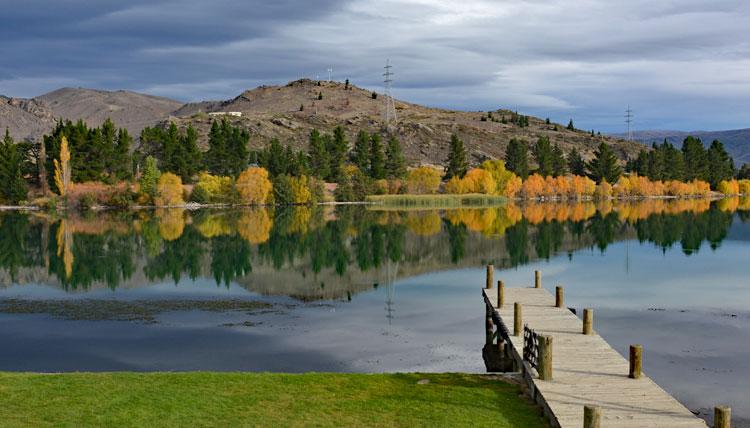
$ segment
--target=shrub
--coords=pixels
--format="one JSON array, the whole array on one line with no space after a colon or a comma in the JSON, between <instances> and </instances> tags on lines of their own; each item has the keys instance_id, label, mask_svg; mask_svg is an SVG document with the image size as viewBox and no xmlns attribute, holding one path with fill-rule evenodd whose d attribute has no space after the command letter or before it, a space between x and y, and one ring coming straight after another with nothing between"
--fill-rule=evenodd
<instances>
[{"instance_id":1,"label":"shrub","mask_svg":"<svg viewBox=\"0 0 750 428\"><path fill-rule=\"evenodd\" d=\"M439 188L441 180L441 175L436 169L424 166L409 171L407 177L406 186L409 193L420 194L433 194L437 192Z\"/></svg>"},{"instance_id":2,"label":"shrub","mask_svg":"<svg viewBox=\"0 0 750 428\"><path fill-rule=\"evenodd\" d=\"M230 203L235 202L237 198L234 183L231 177L215 176L204 172L199 175L199 179L190 195L190 200L194 202L207 204L208 203Z\"/></svg>"},{"instance_id":3,"label":"shrub","mask_svg":"<svg viewBox=\"0 0 750 428\"><path fill-rule=\"evenodd\" d=\"M236 183L236 187L241 201L247 204L262 204L267 202L273 189L273 185L268 178L268 170L258 167L251 167L242 172L238 178Z\"/></svg>"},{"instance_id":4,"label":"shrub","mask_svg":"<svg viewBox=\"0 0 750 428\"><path fill-rule=\"evenodd\" d=\"M180 177L171 173L165 173L160 176L157 185L157 195L155 199L156 206L169 206L182 205L184 204L182 182Z\"/></svg>"}]
</instances>

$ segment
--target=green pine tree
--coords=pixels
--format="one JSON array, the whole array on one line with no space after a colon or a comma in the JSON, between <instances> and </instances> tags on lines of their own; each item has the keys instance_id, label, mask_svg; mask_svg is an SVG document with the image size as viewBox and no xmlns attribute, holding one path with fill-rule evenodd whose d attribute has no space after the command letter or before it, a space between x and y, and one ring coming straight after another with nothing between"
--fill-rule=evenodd
<instances>
[{"instance_id":1,"label":"green pine tree","mask_svg":"<svg viewBox=\"0 0 750 428\"><path fill-rule=\"evenodd\" d=\"M621 168L618 164L618 159L610 146L603 142L602 142L594 153L594 157L588 165L589 175L592 179L599 183L605 180L609 183L615 183L619 178L622 172Z\"/></svg>"},{"instance_id":2,"label":"green pine tree","mask_svg":"<svg viewBox=\"0 0 750 428\"><path fill-rule=\"evenodd\" d=\"M360 130L355 141L351 159L354 165L355 165L363 172L369 171L370 167L369 161L370 155L370 136L366 131Z\"/></svg>"},{"instance_id":3,"label":"green pine tree","mask_svg":"<svg viewBox=\"0 0 750 428\"><path fill-rule=\"evenodd\" d=\"M712 187L712 188L716 189L721 181L733 178L735 172L734 169L734 162L733 160L726 151L722 143L718 140L714 140L711 144L707 152L708 164L708 180Z\"/></svg>"},{"instance_id":4,"label":"green pine tree","mask_svg":"<svg viewBox=\"0 0 750 428\"><path fill-rule=\"evenodd\" d=\"M525 141L514 138L510 140L510 141L506 150L505 160L506 168L514 173L523 179L527 178L529 174L528 155L528 146Z\"/></svg>"},{"instance_id":5,"label":"green pine tree","mask_svg":"<svg viewBox=\"0 0 750 428\"><path fill-rule=\"evenodd\" d=\"M568 169L571 174L581 176L586 176L586 164L584 160L578 151L575 147L568 153L567 160Z\"/></svg>"},{"instance_id":6,"label":"green pine tree","mask_svg":"<svg viewBox=\"0 0 750 428\"><path fill-rule=\"evenodd\" d=\"M575 131L575 127L572 118L571 118L568 125L567 124L567 129L573 131Z\"/></svg>"},{"instance_id":7,"label":"green pine tree","mask_svg":"<svg viewBox=\"0 0 750 428\"><path fill-rule=\"evenodd\" d=\"M386 165L385 165L387 177L393 179L402 179L406 174L406 167L405 160L401 144L395 136L393 136L389 139L386 151Z\"/></svg>"},{"instance_id":8,"label":"green pine tree","mask_svg":"<svg viewBox=\"0 0 750 428\"><path fill-rule=\"evenodd\" d=\"M346 156L349 151L349 144L346 138L344 130L342 126L337 126L334 130L333 137L330 141L330 147L327 149L330 156L330 164L329 168L331 177L329 178L334 182L338 182L343 175L343 171L345 163Z\"/></svg>"},{"instance_id":9,"label":"green pine tree","mask_svg":"<svg viewBox=\"0 0 750 428\"><path fill-rule=\"evenodd\" d=\"M0 183L3 183L0 187L0 200L15 205L26 199L28 186L23 176L24 164L24 157L11 137L6 127L5 137L0 142Z\"/></svg>"},{"instance_id":10,"label":"green pine tree","mask_svg":"<svg viewBox=\"0 0 750 428\"><path fill-rule=\"evenodd\" d=\"M557 143L552 148L552 175L556 177L565 175L568 169L566 159L563 151Z\"/></svg>"},{"instance_id":11,"label":"green pine tree","mask_svg":"<svg viewBox=\"0 0 750 428\"><path fill-rule=\"evenodd\" d=\"M372 134L370 141L370 167L369 174L372 179L380 179L385 178L386 174L385 163L385 157L381 137L376 134Z\"/></svg>"},{"instance_id":12,"label":"green pine tree","mask_svg":"<svg viewBox=\"0 0 750 428\"><path fill-rule=\"evenodd\" d=\"M708 181L709 176L708 163L708 156L701 140L692 136L688 136L683 142L681 151L684 159L685 175L685 180L690 181L697 179Z\"/></svg>"},{"instance_id":13,"label":"green pine tree","mask_svg":"<svg viewBox=\"0 0 750 428\"><path fill-rule=\"evenodd\" d=\"M330 163L324 140L320 133L315 129L313 129L310 134L309 139L309 150L308 148L310 170L314 176L322 180L327 179L330 175Z\"/></svg>"},{"instance_id":14,"label":"green pine tree","mask_svg":"<svg viewBox=\"0 0 750 428\"><path fill-rule=\"evenodd\" d=\"M449 152L447 162L444 179L449 179L455 176L461 178L468 172L468 163L466 150L463 141L458 138L454 133L451 137Z\"/></svg>"},{"instance_id":15,"label":"green pine tree","mask_svg":"<svg viewBox=\"0 0 750 428\"><path fill-rule=\"evenodd\" d=\"M537 173L543 176L549 176L554 174L554 163L552 146L548 137L542 135L537 141L533 149L533 155L538 166Z\"/></svg>"}]
</instances>

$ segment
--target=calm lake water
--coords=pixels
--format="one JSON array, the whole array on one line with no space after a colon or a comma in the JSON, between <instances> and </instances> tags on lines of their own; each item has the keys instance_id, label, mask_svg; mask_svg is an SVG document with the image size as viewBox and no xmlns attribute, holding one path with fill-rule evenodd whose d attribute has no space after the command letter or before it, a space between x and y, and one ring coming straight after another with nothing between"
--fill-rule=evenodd
<instances>
[{"instance_id":1,"label":"calm lake water","mask_svg":"<svg viewBox=\"0 0 750 428\"><path fill-rule=\"evenodd\" d=\"M719 201L651 201L616 204L534 204L496 208L437 211L386 211L359 206L270 210L162 210L131 213L98 213L61 219L43 214L0 213L0 370L24 371L179 370L339 371L460 371L483 372L484 308L480 290L484 283L484 264L493 262L497 277L510 286L530 286L534 269L542 270L544 287L565 286L568 306L595 308L595 328L623 355L633 342L644 345L644 370L691 409L707 411L719 403L731 405L742 427L750 418L750 212L749 200L730 199Z\"/></svg>"}]
</instances>

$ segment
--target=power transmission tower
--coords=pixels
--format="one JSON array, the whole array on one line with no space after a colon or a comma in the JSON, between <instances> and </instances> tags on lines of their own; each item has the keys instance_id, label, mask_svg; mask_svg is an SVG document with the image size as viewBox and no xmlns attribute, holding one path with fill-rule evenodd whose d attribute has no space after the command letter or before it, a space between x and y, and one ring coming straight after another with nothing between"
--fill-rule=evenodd
<instances>
[{"instance_id":1,"label":"power transmission tower","mask_svg":"<svg viewBox=\"0 0 750 428\"><path fill-rule=\"evenodd\" d=\"M633 121L633 112L629 105L628 105L625 116L625 121L627 125L627 140L631 142L633 138L631 125Z\"/></svg>"},{"instance_id":2,"label":"power transmission tower","mask_svg":"<svg viewBox=\"0 0 750 428\"><path fill-rule=\"evenodd\" d=\"M328 80L329 82L332 81L332 75L333 69L331 65L327 70L328 72Z\"/></svg>"},{"instance_id":3,"label":"power transmission tower","mask_svg":"<svg viewBox=\"0 0 750 428\"><path fill-rule=\"evenodd\" d=\"M387 60L383 76L385 77L384 81L385 123L386 130L389 129L391 122L395 122L397 120L395 106L391 91L393 71L391 71L392 67L389 62L389 60Z\"/></svg>"}]
</instances>

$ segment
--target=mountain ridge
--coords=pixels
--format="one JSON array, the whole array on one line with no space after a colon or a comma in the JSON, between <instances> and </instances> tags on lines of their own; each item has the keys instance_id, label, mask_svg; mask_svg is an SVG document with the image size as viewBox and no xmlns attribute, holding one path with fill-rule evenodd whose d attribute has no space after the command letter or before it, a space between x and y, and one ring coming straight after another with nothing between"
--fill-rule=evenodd
<instances>
[{"instance_id":1,"label":"mountain ridge","mask_svg":"<svg viewBox=\"0 0 750 428\"><path fill-rule=\"evenodd\" d=\"M745 163L750 163L750 128L739 129L714 131L688 131L666 130L646 130L633 132L634 141L645 145L649 145L655 142L660 143L666 139L670 143L681 148L682 141L688 136L693 136L701 139L704 145L708 147L714 139L721 141L728 153L734 158L737 167ZM611 135L620 138L624 138L626 134L619 133Z\"/></svg>"}]
</instances>

